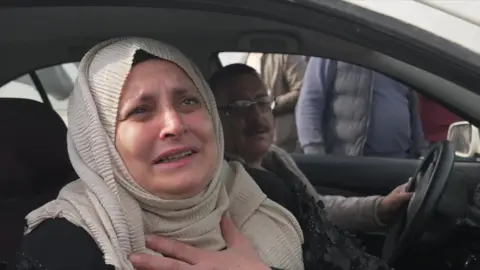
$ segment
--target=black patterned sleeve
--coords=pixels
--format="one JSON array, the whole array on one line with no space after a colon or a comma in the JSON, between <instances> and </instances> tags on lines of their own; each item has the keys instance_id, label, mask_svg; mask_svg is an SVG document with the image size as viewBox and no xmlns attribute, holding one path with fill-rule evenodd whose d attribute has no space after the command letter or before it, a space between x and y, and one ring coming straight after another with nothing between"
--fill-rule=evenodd
<instances>
[{"instance_id":1,"label":"black patterned sleeve","mask_svg":"<svg viewBox=\"0 0 480 270\"><path fill-rule=\"evenodd\" d=\"M339 229L328 220L324 205L322 201L317 201L307 191L306 186L288 169L278 159L274 157L272 161L277 173L284 181L285 185L289 186L293 192L296 209L292 212L297 219L303 231L304 237L303 251L305 270L386 270L391 268L385 262L378 258L368 254L360 247L353 240L346 231Z\"/></svg>"},{"instance_id":2,"label":"black patterned sleeve","mask_svg":"<svg viewBox=\"0 0 480 270\"><path fill-rule=\"evenodd\" d=\"M16 260L8 266L7 270L82 270L86 269L99 270L114 270L113 266L105 264L102 252L87 232L64 219L51 219L43 222L29 234L24 237L21 248L17 255Z\"/></svg>"},{"instance_id":3,"label":"black patterned sleeve","mask_svg":"<svg viewBox=\"0 0 480 270\"><path fill-rule=\"evenodd\" d=\"M340 270L385 270L390 269L388 265L377 257L368 254L351 239L347 232L337 229L328 219L322 202L315 203L315 200L309 194L301 192L301 205L299 211L301 214L301 223L305 241L303 246L305 270L333 269Z\"/></svg>"}]
</instances>

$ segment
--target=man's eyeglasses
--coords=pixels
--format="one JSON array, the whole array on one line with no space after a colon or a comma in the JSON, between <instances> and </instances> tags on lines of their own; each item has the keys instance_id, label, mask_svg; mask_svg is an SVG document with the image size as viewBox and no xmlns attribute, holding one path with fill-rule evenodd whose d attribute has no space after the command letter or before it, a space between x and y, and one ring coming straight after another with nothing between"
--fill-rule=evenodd
<instances>
[{"instance_id":1,"label":"man's eyeglasses","mask_svg":"<svg viewBox=\"0 0 480 270\"><path fill-rule=\"evenodd\" d=\"M245 116L253 106L257 106L260 111L265 112L271 110L274 99L270 96L265 96L252 100L238 100L229 104L225 106L221 106L217 107L219 111L225 112L227 116L233 115L234 116Z\"/></svg>"}]
</instances>

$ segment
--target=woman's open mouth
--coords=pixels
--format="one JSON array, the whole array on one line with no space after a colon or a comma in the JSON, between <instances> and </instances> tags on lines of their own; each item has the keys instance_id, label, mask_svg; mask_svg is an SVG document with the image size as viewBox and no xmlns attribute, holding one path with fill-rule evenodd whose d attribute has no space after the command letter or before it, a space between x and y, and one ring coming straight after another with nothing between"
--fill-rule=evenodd
<instances>
[{"instance_id":1,"label":"woman's open mouth","mask_svg":"<svg viewBox=\"0 0 480 270\"><path fill-rule=\"evenodd\" d=\"M179 168L184 166L190 163L195 155L199 152L198 151L190 148L191 149L178 149L165 152L155 159L154 165L160 168L167 169Z\"/></svg>"},{"instance_id":2,"label":"woman's open mouth","mask_svg":"<svg viewBox=\"0 0 480 270\"><path fill-rule=\"evenodd\" d=\"M185 157L193 155L195 153L191 150L187 151L177 154L165 157L166 158L159 158L156 162L156 164L163 163L167 163L173 161L179 160Z\"/></svg>"}]
</instances>

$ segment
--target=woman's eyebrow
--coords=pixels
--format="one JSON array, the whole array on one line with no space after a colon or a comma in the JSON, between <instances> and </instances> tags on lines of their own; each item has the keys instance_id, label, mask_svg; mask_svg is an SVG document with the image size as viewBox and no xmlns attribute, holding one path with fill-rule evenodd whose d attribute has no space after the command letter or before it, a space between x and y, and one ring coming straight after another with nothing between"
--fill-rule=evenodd
<instances>
[{"instance_id":1,"label":"woman's eyebrow","mask_svg":"<svg viewBox=\"0 0 480 270\"><path fill-rule=\"evenodd\" d=\"M128 108L137 104L140 103L150 102L151 101L156 99L152 93L146 93L142 91L141 91L130 97L128 97L123 101L125 102L121 102L120 107L121 108L127 107Z\"/></svg>"},{"instance_id":2,"label":"woman's eyebrow","mask_svg":"<svg viewBox=\"0 0 480 270\"><path fill-rule=\"evenodd\" d=\"M172 89L172 95L175 97L182 97L190 93L195 93L198 91L193 91L183 87L176 87Z\"/></svg>"}]
</instances>

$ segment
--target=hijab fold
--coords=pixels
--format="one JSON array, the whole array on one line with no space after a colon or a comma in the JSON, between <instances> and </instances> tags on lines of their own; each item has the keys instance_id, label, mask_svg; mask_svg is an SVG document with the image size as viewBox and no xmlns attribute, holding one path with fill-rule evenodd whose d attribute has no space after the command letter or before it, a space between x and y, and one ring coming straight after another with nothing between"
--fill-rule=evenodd
<instances>
[{"instance_id":1,"label":"hijab fold","mask_svg":"<svg viewBox=\"0 0 480 270\"><path fill-rule=\"evenodd\" d=\"M127 256L135 252L154 252L145 247L145 235L152 233L169 237L202 249L220 250L226 247L220 227L220 221L223 214L228 212L239 229L251 242L264 262L271 266L283 269L303 269L301 245L303 237L299 224L287 210L267 198L239 162L228 162L223 161L223 135L213 95L197 67L176 48L152 39L127 37L109 40L94 47L83 58L79 67L79 74L69 101L68 115L69 127L67 137L70 160L80 179L69 184L62 189L57 199L30 213L27 217L27 234L47 218L64 218L88 232L103 252L106 264L114 265L116 269L134 269ZM218 160L211 161L215 172L209 185L200 193L191 198L180 200L166 200L155 196L136 184L128 172L115 148L115 133L118 105L122 88L130 70L135 53L140 50L174 63L183 69L197 87L211 116L218 145Z\"/></svg>"}]
</instances>

